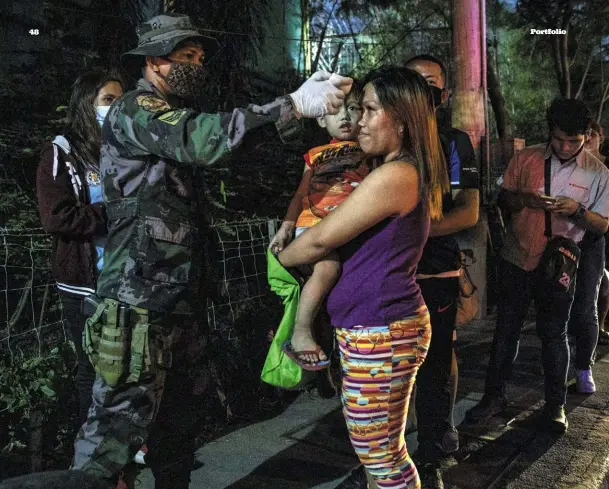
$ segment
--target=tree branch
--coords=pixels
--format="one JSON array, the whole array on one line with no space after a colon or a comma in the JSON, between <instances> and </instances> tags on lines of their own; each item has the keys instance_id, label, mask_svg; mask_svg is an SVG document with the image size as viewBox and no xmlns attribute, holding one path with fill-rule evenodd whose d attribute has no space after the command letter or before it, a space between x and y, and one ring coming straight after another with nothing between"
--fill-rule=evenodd
<instances>
[{"instance_id":1,"label":"tree branch","mask_svg":"<svg viewBox=\"0 0 609 489\"><path fill-rule=\"evenodd\" d=\"M569 25L572 14L570 3L569 1L563 14L562 25L562 29L566 30L566 34L560 37L559 50L560 48L560 58L562 66L564 89L563 97L567 98L571 98L571 87L570 72L568 58L568 40L571 30Z\"/></svg>"},{"instance_id":2,"label":"tree branch","mask_svg":"<svg viewBox=\"0 0 609 489\"><path fill-rule=\"evenodd\" d=\"M331 67L330 71L333 73L336 72L336 67L337 67L340 56L340 54L345 43L341 41L339 44L336 52L331 63Z\"/></svg>"},{"instance_id":3,"label":"tree branch","mask_svg":"<svg viewBox=\"0 0 609 489\"><path fill-rule=\"evenodd\" d=\"M600 124L604 104L608 99L609 101L609 80L606 85L600 102L596 120Z\"/></svg>"},{"instance_id":4,"label":"tree branch","mask_svg":"<svg viewBox=\"0 0 609 489\"><path fill-rule=\"evenodd\" d=\"M487 75L488 93L492 108L495 115L496 126L499 139L504 140L510 139L513 134L513 130L506 107L505 99L502 94L498 71L496 69L496 54L495 49L487 49Z\"/></svg>"},{"instance_id":5,"label":"tree branch","mask_svg":"<svg viewBox=\"0 0 609 489\"><path fill-rule=\"evenodd\" d=\"M350 16L346 16L347 23L354 45L355 50L358 56L360 62L362 61L362 57L359 45L357 41L357 37L353 29Z\"/></svg>"},{"instance_id":6,"label":"tree branch","mask_svg":"<svg viewBox=\"0 0 609 489\"><path fill-rule=\"evenodd\" d=\"M447 15L444 9L439 6L436 2L433 2L431 6L432 10L434 11L442 17L446 23L446 24L450 24L450 19L449 15ZM444 4L446 2L443 2L443 6Z\"/></svg>"},{"instance_id":7,"label":"tree branch","mask_svg":"<svg viewBox=\"0 0 609 489\"><path fill-rule=\"evenodd\" d=\"M425 18L420 21L412 28L405 33L394 44L390 46L379 60L379 61L383 61L388 54L392 53L399 44L401 44L406 37L417 29L428 19L434 14L432 13L426 16Z\"/></svg>"},{"instance_id":8,"label":"tree branch","mask_svg":"<svg viewBox=\"0 0 609 489\"><path fill-rule=\"evenodd\" d=\"M371 10L371 11L375 19L378 26L383 25L383 24L378 17L378 13L376 8L372 5ZM382 45L387 45L386 36L385 38L385 33L382 28L379 32L380 38L381 36L381 41Z\"/></svg>"},{"instance_id":9,"label":"tree branch","mask_svg":"<svg viewBox=\"0 0 609 489\"><path fill-rule=\"evenodd\" d=\"M558 36L551 36L551 48L553 56L554 68L557 79L561 93L562 95L563 89L563 68L560 57L560 51L559 40Z\"/></svg>"},{"instance_id":10,"label":"tree branch","mask_svg":"<svg viewBox=\"0 0 609 489\"><path fill-rule=\"evenodd\" d=\"M589 21L585 23L585 24L580 31L578 36L577 36L575 40L576 48L571 60L569 64L570 67L572 67L576 60L579 54L581 45L583 44L582 39L584 38L587 31L591 24L591 22Z\"/></svg>"},{"instance_id":11,"label":"tree branch","mask_svg":"<svg viewBox=\"0 0 609 489\"><path fill-rule=\"evenodd\" d=\"M588 72L592 62L593 56L593 49L592 52L589 54L588 59L584 73L583 73L581 81L578 89L576 93L574 98L579 99L581 95Z\"/></svg>"},{"instance_id":12,"label":"tree branch","mask_svg":"<svg viewBox=\"0 0 609 489\"><path fill-rule=\"evenodd\" d=\"M13 330L21 317L26 305L32 290L32 279L30 278L25 284L22 290L22 292L16 308L8 321L7 328L9 334L14 332Z\"/></svg>"},{"instance_id":13,"label":"tree branch","mask_svg":"<svg viewBox=\"0 0 609 489\"><path fill-rule=\"evenodd\" d=\"M319 46L311 69L312 73L316 73L320 57L322 52L323 44L328 27L336 6L339 0L335 0L326 19L325 24L320 35Z\"/></svg>"},{"instance_id":14,"label":"tree branch","mask_svg":"<svg viewBox=\"0 0 609 489\"><path fill-rule=\"evenodd\" d=\"M528 63L529 67L530 67L535 50L537 46L537 39L540 37L538 36L533 36L533 42L529 56Z\"/></svg>"}]
</instances>

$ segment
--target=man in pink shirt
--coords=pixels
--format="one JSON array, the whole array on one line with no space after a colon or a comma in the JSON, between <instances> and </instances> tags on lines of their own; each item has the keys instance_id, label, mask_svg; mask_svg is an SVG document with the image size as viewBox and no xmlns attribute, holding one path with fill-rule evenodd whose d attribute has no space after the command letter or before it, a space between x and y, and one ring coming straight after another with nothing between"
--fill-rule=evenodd
<instances>
[{"instance_id":1,"label":"man in pink shirt","mask_svg":"<svg viewBox=\"0 0 609 489\"><path fill-rule=\"evenodd\" d=\"M504 174L497 204L511 215L498 268L499 281L497 323L492 345L484 396L479 404L470 410L467 417L469 421L480 421L495 415L506 407L505 386L511 375L513 364L518 352L519 335L531 301L536 301L536 329L542 343L542 358L545 380L545 418L550 429L557 432L564 432L568 425L564 410L569 353L567 341L567 324L575 288L574 282L567 292L557 292L546 286L537 267L549 238L545 236L545 211L550 211L553 235L571 238L577 243L581 243L586 232L598 235L607 232L609 221L609 172L602 163L583 147L589 135L592 119L590 112L583 103L574 99L554 100L547 113L550 143L526 148L515 155ZM544 166L547 159L551 165L551 196L544 196Z\"/></svg>"}]
</instances>

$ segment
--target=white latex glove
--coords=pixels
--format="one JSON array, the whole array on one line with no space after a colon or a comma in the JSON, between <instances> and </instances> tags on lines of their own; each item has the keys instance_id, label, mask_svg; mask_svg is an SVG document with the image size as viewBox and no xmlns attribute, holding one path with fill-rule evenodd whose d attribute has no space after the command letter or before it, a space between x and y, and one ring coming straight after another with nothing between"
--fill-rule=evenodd
<instances>
[{"instance_id":1,"label":"white latex glove","mask_svg":"<svg viewBox=\"0 0 609 489\"><path fill-rule=\"evenodd\" d=\"M336 74L330 74L324 71L319 71L315 73L293 93L290 96L296 110L301 116L310 118L321 117L327 114L336 114L342 105L346 95L349 91L353 82L351 78L343 77Z\"/></svg>"},{"instance_id":2,"label":"white latex glove","mask_svg":"<svg viewBox=\"0 0 609 489\"><path fill-rule=\"evenodd\" d=\"M350 91L353 83L353 79L349 77L344 77L333 72L330 77L329 81L343 92L346 97Z\"/></svg>"}]
</instances>

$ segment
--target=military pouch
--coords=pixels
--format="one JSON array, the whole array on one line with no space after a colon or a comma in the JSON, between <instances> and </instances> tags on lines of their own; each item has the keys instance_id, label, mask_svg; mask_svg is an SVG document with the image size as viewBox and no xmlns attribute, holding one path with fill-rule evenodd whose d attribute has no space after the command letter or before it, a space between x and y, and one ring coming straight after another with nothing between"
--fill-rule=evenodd
<instances>
[{"instance_id":1,"label":"military pouch","mask_svg":"<svg viewBox=\"0 0 609 489\"><path fill-rule=\"evenodd\" d=\"M117 301L109 299L104 299L108 305L106 321L104 321L99 349L98 363L96 369L100 374L106 383L111 386L116 386L125 372L125 367L127 363L127 355L129 351L130 334L131 330L129 315L129 307L121 306Z\"/></svg>"},{"instance_id":2,"label":"military pouch","mask_svg":"<svg viewBox=\"0 0 609 489\"><path fill-rule=\"evenodd\" d=\"M90 295L85 298L83 302L82 313L88 317L85 322L83 331L82 346L84 352L93 366L98 365L99 347L101 341L102 331L104 321L107 316L107 309L108 305L101 299L94 295Z\"/></svg>"},{"instance_id":3,"label":"military pouch","mask_svg":"<svg viewBox=\"0 0 609 489\"><path fill-rule=\"evenodd\" d=\"M151 370L151 359L149 343L149 331L150 327L148 319L148 310L133 307L131 313L131 318L135 323L132 332L130 350L129 371L126 383L135 382L139 381L142 374L148 374Z\"/></svg>"},{"instance_id":4,"label":"military pouch","mask_svg":"<svg viewBox=\"0 0 609 489\"><path fill-rule=\"evenodd\" d=\"M116 386L125 371L126 359L130 338L129 308L121 305L117 301L110 299L101 300L95 296L88 296L83 305L83 313L89 313L94 309L93 314L86 320L83 335L83 348L96 371L109 386Z\"/></svg>"},{"instance_id":5,"label":"military pouch","mask_svg":"<svg viewBox=\"0 0 609 489\"><path fill-rule=\"evenodd\" d=\"M174 328L161 325L163 319L151 317L149 311L134 306L131 310L132 324L135 323L132 332L130 349L129 372L126 382L139 382L143 375L157 375L161 371L168 370L172 365L172 346L176 332Z\"/></svg>"},{"instance_id":6,"label":"military pouch","mask_svg":"<svg viewBox=\"0 0 609 489\"><path fill-rule=\"evenodd\" d=\"M83 299L81 312L84 316L91 317L96 313L97 309L100 304L105 304L103 300L99 297L94 294L90 294L92 295L87 296ZM106 315L106 309L105 306L102 313L105 318Z\"/></svg>"}]
</instances>

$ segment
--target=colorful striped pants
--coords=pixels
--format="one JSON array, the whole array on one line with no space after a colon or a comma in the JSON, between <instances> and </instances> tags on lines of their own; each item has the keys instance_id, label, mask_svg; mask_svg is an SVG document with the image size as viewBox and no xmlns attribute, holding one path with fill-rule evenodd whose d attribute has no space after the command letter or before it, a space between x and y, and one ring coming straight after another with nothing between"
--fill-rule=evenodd
<instances>
[{"instance_id":1,"label":"colorful striped pants","mask_svg":"<svg viewBox=\"0 0 609 489\"><path fill-rule=\"evenodd\" d=\"M415 315L385 326L359 326L349 329L337 329L336 334L340 349L343 378L342 391L343 411L352 444L359 458L380 488L409 489L419 489L421 484L416 468L407 452L404 435L408 406L417 371L426 356L431 336L430 318L426 307L422 306Z\"/></svg>"}]
</instances>

